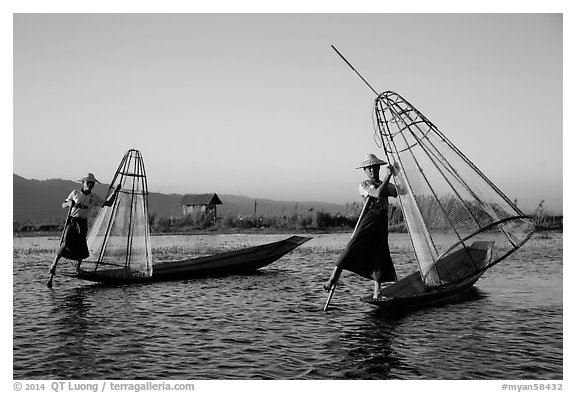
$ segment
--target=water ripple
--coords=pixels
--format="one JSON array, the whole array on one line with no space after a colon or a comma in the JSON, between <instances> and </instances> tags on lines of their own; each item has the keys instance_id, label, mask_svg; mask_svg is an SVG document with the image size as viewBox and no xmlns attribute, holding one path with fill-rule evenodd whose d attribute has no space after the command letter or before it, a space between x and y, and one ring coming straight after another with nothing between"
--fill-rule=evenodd
<instances>
[{"instance_id":1,"label":"water ripple","mask_svg":"<svg viewBox=\"0 0 576 393\"><path fill-rule=\"evenodd\" d=\"M328 312L322 312L326 294L321 289L349 235L321 235L258 273L246 275L116 287L88 284L63 276L57 276L54 290L50 291L45 288L46 273L58 238L15 239L13 269L13 377L17 379L562 379L563 352L562 255L561 234L531 241L511 258L488 271L468 296L453 304L403 314L384 312L358 300L371 292L371 282L345 272ZM190 244L201 244L210 249L257 244L277 240L285 236L230 235L211 237L167 236L156 239L161 249L191 254ZM407 235L391 234L393 256L400 276L413 272Z\"/></svg>"}]
</instances>

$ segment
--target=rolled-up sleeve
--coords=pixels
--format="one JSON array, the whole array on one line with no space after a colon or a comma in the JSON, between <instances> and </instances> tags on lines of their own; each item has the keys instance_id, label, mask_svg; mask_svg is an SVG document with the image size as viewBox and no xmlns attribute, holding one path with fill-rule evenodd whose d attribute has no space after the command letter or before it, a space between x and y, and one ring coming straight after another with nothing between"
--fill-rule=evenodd
<instances>
[{"instance_id":1,"label":"rolled-up sleeve","mask_svg":"<svg viewBox=\"0 0 576 393\"><path fill-rule=\"evenodd\" d=\"M376 188L377 186L372 182L368 180L366 180L359 183L359 192L362 197L366 197L369 195L369 191Z\"/></svg>"}]
</instances>

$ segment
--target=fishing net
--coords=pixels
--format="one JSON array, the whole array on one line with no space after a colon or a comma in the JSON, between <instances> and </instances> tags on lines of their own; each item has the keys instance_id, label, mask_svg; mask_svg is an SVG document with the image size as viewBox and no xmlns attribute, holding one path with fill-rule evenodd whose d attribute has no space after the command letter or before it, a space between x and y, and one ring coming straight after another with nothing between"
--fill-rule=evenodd
<instances>
[{"instance_id":1,"label":"fishing net","mask_svg":"<svg viewBox=\"0 0 576 393\"><path fill-rule=\"evenodd\" d=\"M80 270L87 272L119 278L150 277L152 273L152 260L148 216L148 191L146 175L143 160L139 151L132 149L125 154L113 179L109 189L108 196L116 192L116 196L112 205L103 207L95 219L88 236L89 258L81 264Z\"/></svg>"},{"instance_id":2,"label":"fishing net","mask_svg":"<svg viewBox=\"0 0 576 393\"><path fill-rule=\"evenodd\" d=\"M399 198L423 280L427 286L438 286L465 279L482 272L505 258L527 241L534 231L533 221L522 213L504 194L421 113L398 94L388 91L377 96L374 110L377 140L382 146L389 162L395 167L396 175L393 179L399 192ZM478 258L476 254L480 244L491 249ZM441 263L451 259L450 268L442 268ZM457 254L464 257L454 258Z\"/></svg>"}]
</instances>

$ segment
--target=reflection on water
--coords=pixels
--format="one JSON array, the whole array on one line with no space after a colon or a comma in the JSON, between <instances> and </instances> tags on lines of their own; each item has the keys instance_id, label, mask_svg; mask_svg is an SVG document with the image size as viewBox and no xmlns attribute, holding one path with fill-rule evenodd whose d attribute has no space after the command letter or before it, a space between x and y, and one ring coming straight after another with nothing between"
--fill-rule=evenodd
<instances>
[{"instance_id":1,"label":"reflection on water","mask_svg":"<svg viewBox=\"0 0 576 393\"><path fill-rule=\"evenodd\" d=\"M55 343L59 343L58 348L59 355L52 361L49 360L50 366L57 370L61 367L69 367L81 369L92 369L96 363L95 355L90 345L89 335L94 325L89 318L90 307L91 308L89 295L91 291L80 288L76 288L68 295L63 299L55 299L52 311L54 318L54 330L50 340Z\"/></svg>"},{"instance_id":2,"label":"reflection on water","mask_svg":"<svg viewBox=\"0 0 576 393\"><path fill-rule=\"evenodd\" d=\"M40 250L36 252L16 243L14 255L14 379L407 379L562 379L563 342L562 329L562 235L532 241L508 260L488 271L471 291L451 304L403 313L391 313L361 302L359 298L371 293L371 282L345 272L328 312L322 312L326 294L320 290L348 236L322 235L256 274L115 287L90 284L59 275L52 291L45 287L46 271L51 259L50 248L39 239L34 240ZM392 234L394 260L401 276L412 273L409 239L403 235ZM283 236L228 238L219 236L217 242L235 246L274 241ZM179 237L164 237L161 247L183 247L192 240ZM214 248L207 237L196 241Z\"/></svg>"}]
</instances>

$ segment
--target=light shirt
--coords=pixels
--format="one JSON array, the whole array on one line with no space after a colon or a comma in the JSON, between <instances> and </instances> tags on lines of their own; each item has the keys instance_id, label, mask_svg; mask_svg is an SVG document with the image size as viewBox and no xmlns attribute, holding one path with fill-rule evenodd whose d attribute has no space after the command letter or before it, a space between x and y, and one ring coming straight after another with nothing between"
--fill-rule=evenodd
<instances>
[{"instance_id":1,"label":"light shirt","mask_svg":"<svg viewBox=\"0 0 576 393\"><path fill-rule=\"evenodd\" d=\"M90 194L86 195L79 190L73 190L67 198L66 201L71 201L72 199L75 203L72 209L71 213L71 217L87 219L90 212L93 207L99 202L101 202L101 198L91 192Z\"/></svg>"},{"instance_id":2,"label":"light shirt","mask_svg":"<svg viewBox=\"0 0 576 393\"><path fill-rule=\"evenodd\" d=\"M360 195L364 198L368 197L369 190L375 189L383 183L381 182L376 182L370 179L368 179L361 182L359 186L359 191ZM392 183L388 183L387 187L387 197L381 198L382 200L380 202L388 206L388 195L392 194L396 188Z\"/></svg>"}]
</instances>

